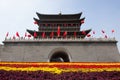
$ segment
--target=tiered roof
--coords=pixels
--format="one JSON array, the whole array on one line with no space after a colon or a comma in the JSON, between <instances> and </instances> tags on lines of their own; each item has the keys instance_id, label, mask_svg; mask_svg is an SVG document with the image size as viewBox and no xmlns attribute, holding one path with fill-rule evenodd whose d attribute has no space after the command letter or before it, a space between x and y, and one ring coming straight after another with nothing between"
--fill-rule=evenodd
<instances>
[{"instance_id":1,"label":"tiered roof","mask_svg":"<svg viewBox=\"0 0 120 80\"><path fill-rule=\"evenodd\" d=\"M82 12L81 13L73 14L60 14L62 13L58 14L41 14L37 12L38 13L36 13L39 19L35 18L34 19L37 23L39 27L38 30L39 31L27 30L30 34L34 36L35 31L36 32L38 37L36 38L42 38L42 33L45 32L46 37L50 37L50 33L53 32L54 32L54 37L57 37L57 29L59 25L61 30L60 34L62 38L62 36L66 30L67 32L67 37L74 37L74 33L75 31L77 36L76 37L80 38L84 38L91 30L92 29L86 30L84 30L85 34L82 33L82 31L80 31L80 27L82 23L81 22L82 20L83 22L85 18L81 18Z\"/></svg>"},{"instance_id":2,"label":"tiered roof","mask_svg":"<svg viewBox=\"0 0 120 80\"><path fill-rule=\"evenodd\" d=\"M38 13L36 13L40 20L42 21L46 20L44 21L49 20L51 21L52 20L79 20L82 14L82 12L77 14L64 14L64 15L60 13L55 15L56 14L41 14L37 12Z\"/></svg>"},{"instance_id":3,"label":"tiered roof","mask_svg":"<svg viewBox=\"0 0 120 80\"><path fill-rule=\"evenodd\" d=\"M82 12L77 14L60 14L62 13L54 15L52 14L41 14L37 12L38 13L36 13L39 19L33 18L34 20L40 23L47 22L53 22L51 23L55 22L59 22L57 23L62 22L64 23L69 22L75 22L73 23L77 22L75 23L81 23L79 22L85 19L85 18L80 19L80 18L82 14Z\"/></svg>"}]
</instances>

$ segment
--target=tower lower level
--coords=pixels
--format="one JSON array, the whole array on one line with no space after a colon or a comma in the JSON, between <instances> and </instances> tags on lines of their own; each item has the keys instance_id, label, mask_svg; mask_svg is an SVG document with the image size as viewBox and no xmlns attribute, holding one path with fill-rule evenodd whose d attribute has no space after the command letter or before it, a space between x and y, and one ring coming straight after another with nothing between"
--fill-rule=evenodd
<instances>
[{"instance_id":1,"label":"tower lower level","mask_svg":"<svg viewBox=\"0 0 120 80\"><path fill-rule=\"evenodd\" d=\"M111 38L112 39L96 38L90 38L88 39L40 39L22 40L5 40L4 42L4 46L0 46L0 57L1 61L10 61L27 62L120 62L120 55L118 51L117 44L116 46L117 41L115 39Z\"/></svg>"}]
</instances>

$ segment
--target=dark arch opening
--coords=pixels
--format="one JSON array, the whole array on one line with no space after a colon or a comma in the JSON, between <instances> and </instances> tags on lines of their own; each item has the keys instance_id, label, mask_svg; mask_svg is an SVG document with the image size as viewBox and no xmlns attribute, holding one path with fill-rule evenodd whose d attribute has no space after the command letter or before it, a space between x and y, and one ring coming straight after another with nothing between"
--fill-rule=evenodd
<instances>
[{"instance_id":1,"label":"dark arch opening","mask_svg":"<svg viewBox=\"0 0 120 80\"><path fill-rule=\"evenodd\" d=\"M68 55L64 52L60 51L59 52L55 52L52 56L51 55L50 62L70 62Z\"/></svg>"}]
</instances>

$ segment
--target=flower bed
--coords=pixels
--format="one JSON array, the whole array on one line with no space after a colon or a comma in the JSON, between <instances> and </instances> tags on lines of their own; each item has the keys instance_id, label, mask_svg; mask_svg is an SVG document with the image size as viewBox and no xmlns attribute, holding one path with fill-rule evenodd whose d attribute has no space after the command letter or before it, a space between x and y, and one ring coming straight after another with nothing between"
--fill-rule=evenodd
<instances>
[{"instance_id":1,"label":"flower bed","mask_svg":"<svg viewBox=\"0 0 120 80\"><path fill-rule=\"evenodd\" d=\"M29 63L17 62L1 62L0 65L0 80L105 80L103 79L110 80L120 80L120 63L41 63L33 62Z\"/></svg>"}]
</instances>

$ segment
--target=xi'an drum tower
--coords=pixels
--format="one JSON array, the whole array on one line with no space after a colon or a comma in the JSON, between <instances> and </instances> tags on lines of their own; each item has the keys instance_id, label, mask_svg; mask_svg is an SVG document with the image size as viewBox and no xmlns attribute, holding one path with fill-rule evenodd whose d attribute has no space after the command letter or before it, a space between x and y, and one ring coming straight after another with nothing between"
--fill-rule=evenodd
<instances>
[{"instance_id":1,"label":"xi'an drum tower","mask_svg":"<svg viewBox=\"0 0 120 80\"><path fill-rule=\"evenodd\" d=\"M42 14L37 12L36 15L37 13L38 18L34 18L35 24L38 25L38 30L33 30L27 29L27 32L30 34L28 35L34 37L32 38L33 39L29 38L10 39L6 39L3 41L4 45L0 45L0 61L27 62L120 62L120 55L116 43L117 45L117 40L116 42L115 38L106 38L108 39L102 38L93 38L89 37L90 35L91 29L83 30L81 30L81 27L84 22L84 19L86 18L81 18L82 12L81 13L73 14L60 14L62 13L56 14ZM88 37L90 38L85 38Z\"/></svg>"}]
</instances>

